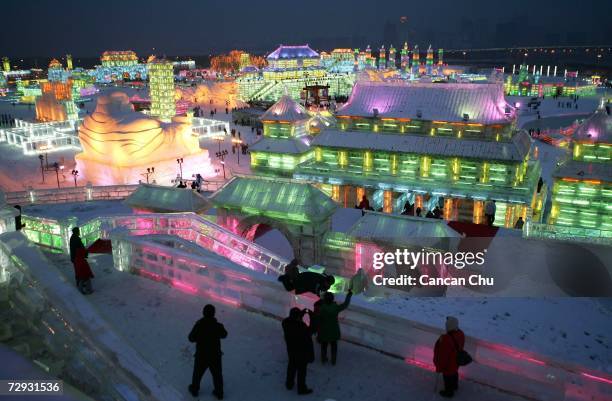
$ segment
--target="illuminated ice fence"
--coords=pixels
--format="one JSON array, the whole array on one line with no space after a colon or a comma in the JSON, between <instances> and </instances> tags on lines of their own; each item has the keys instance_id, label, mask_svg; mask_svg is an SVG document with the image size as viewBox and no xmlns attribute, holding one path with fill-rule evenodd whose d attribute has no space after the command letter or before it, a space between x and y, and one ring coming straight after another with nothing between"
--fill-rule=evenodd
<instances>
[{"instance_id":1,"label":"illuminated ice fence","mask_svg":"<svg viewBox=\"0 0 612 401\"><path fill-rule=\"evenodd\" d=\"M25 155L30 155L70 149L81 150L81 146L78 137L78 126L82 120L74 120L54 122L34 123L17 119L13 128L0 128L0 142L5 142L16 147L20 147Z\"/></svg>"},{"instance_id":2,"label":"illuminated ice fence","mask_svg":"<svg viewBox=\"0 0 612 401\"><path fill-rule=\"evenodd\" d=\"M224 121L199 117L192 117L192 133L197 134L200 138L211 137L215 137L222 134L226 134L230 131L230 127L228 122Z\"/></svg>"}]
</instances>

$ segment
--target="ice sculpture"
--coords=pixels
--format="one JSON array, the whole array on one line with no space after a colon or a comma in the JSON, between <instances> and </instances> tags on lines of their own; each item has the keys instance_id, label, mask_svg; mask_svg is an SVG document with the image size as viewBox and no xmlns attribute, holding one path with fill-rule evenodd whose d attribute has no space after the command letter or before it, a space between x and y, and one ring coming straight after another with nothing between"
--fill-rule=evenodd
<instances>
[{"instance_id":1,"label":"ice sculpture","mask_svg":"<svg viewBox=\"0 0 612 401\"><path fill-rule=\"evenodd\" d=\"M190 117L174 117L168 124L157 119L134 111L127 95L122 92L114 92L108 95L101 95L93 113L85 118L79 130L79 137L83 150L76 158L78 169L86 179L96 185L134 184L141 181L154 180L160 184L167 184L179 175L180 168L177 162L178 157L183 159L182 170L184 179L198 173L205 177L213 176L214 172L207 149L200 149L198 137L192 133ZM148 174L147 169L155 171Z\"/></svg>"}]
</instances>

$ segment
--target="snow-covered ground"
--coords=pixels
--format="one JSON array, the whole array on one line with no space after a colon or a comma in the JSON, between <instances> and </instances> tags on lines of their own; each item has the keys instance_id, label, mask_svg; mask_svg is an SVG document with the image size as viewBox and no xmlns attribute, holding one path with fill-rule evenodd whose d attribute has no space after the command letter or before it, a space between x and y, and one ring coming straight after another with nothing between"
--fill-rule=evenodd
<instances>
[{"instance_id":1,"label":"snow-covered ground","mask_svg":"<svg viewBox=\"0 0 612 401\"><path fill-rule=\"evenodd\" d=\"M187 341L187 335L193 324L201 315L201 309L209 300L188 295L168 286L137 276L114 270L111 257L107 255L90 255L90 262L96 275L94 282L95 293L87 298L127 342L131 345L177 389L184 392L186 399L191 399L186 388L190 381L194 346ZM303 398L283 388L286 365L286 353L280 322L269 317L222 305L217 305L217 317L227 328L229 335L222 343L224 354L223 364L227 400L255 401L290 400ZM321 401L378 400L396 401L401 399L434 400L440 398L434 391L435 377L433 373L409 365L402 361L365 348L341 342L337 366L322 365L317 361L309 367L307 382L315 391L308 399ZM505 401L522 399L472 382L463 382L455 400ZM57 264L69 278L72 274L72 267L66 255L50 254L49 258ZM210 399L211 379L208 374L203 377L200 400Z\"/></svg>"},{"instance_id":2,"label":"snow-covered ground","mask_svg":"<svg viewBox=\"0 0 612 401\"><path fill-rule=\"evenodd\" d=\"M22 213L27 215L39 217L44 217L58 220L70 217L76 217L79 224L84 223L98 217L105 216L132 214L133 210L124 204L122 200L100 200L102 201L84 202L76 202L52 204L40 205L27 205L22 207Z\"/></svg>"},{"instance_id":3,"label":"snow-covered ground","mask_svg":"<svg viewBox=\"0 0 612 401\"><path fill-rule=\"evenodd\" d=\"M610 323L612 319L612 300L608 298L518 298L487 297L467 298L463 297L441 298L421 298L377 300L377 302L388 311L403 315L428 325L437 325L449 315L458 317L462 328L468 334L484 340L503 344L520 350L531 351L557 359L580 364L596 369L612 373L612 336L610 332Z\"/></svg>"}]
</instances>

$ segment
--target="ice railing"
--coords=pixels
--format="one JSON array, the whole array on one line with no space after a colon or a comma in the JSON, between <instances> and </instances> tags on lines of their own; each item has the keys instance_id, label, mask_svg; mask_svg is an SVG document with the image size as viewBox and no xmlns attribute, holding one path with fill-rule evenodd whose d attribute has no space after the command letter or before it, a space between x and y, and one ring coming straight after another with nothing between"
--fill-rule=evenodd
<instances>
[{"instance_id":1,"label":"ice railing","mask_svg":"<svg viewBox=\"0 0 612 401\"><path fill-rule=\"evenodd\" d=\"M105 344L101 344L88 327L91 322L86 322L73 311L65 307L66 300L62 298L61 291L36 274L26 262L12 253L0 239L0 293L3 299L8 299L9 307L2 310L2 314L10 317L8 321L3 319L0 325L4 334L20 333L14 337L16 349L26 357L45 369L48 373L64 380L69 384L99 401L166 401L180 399L175 390L160 383L152 368L132 359L131 363L140 368L137 377L117 361L117 355ZM142 377L147 377L147 383L141 381ZM155 383L155 387L151 387L151 383Z\"/></svg>"},{"instance_id":2,"label":"ice railing","mask_svg":"<svg viewBox=\"0 0 612 401\"><path fill-rule=\"evenodd\" d=\"M249 269L269 273L282 274L289 261L260 246L241 237L210 221L194 213L172 213L168 214L147 214L101 217L97 219L100 223L100 237L108 239L112 230L119 228L127 229L131 235L165 234L174 235L189 241L203 248L211 251Z\"/></svg>"},{"instance_id":3,"label":"ice railing","mask_svg":"<svg viewBox=\"0 0 612 401\"><path fill-rule=\"evenodd\" d=\"M566 241L580 242L605 245L612 245L612 230L592 229L577 227L553 225L534 222L528 218L523 229L523 238L548 239Z\"/></svg>"}]
</instances>

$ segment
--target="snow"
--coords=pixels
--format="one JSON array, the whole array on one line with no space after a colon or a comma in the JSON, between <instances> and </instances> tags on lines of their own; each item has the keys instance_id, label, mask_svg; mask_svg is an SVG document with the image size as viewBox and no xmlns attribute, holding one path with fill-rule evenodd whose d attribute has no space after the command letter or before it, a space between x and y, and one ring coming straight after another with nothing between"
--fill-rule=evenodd
<instances>
[{"instance_id":1,"label":"snow","mask_svg":"<svg viewBox=\"0 0 612 401\"><path fill-rule=\"evenodd\" d=\"M274 250L275 254L282 257L287 260L292 260L295 256L291 245L285 236L278 229L273 229L266 232L262 235L254 239L255 243L262 246L267 249Z\"/></svg>"},{"instance_id":2,"label":"snow","mask_svg":"<svg viewBox=\"0 0 612 401\"><path fill-rule=\"evenodd\" d=\"M81 202L61 203L55 204L33 205L28 205L22 206L22 214L31 216L51 218L57 220L65 219L69 217L76 217L78 223L82 223L87 222L97 217L108 216L131 214L133 213L132 209L128 206L124 204L122 200L103 200L101 201L93 201L85 203Z\"/></svg>"},{"instance_id":3,"label":"snow","mask_svg":"<svg viewBox=\"0 0 612 401\"><path fill-rule=\"evenodd\" d=\"M557 359L582 364L591 368L612 373L612 337L609 324L612 319L612 300L608 298L536 298L492 297L454 297L452 298L416 298L377 300L376 303L387 311L409 317L422 323L435 326L444 321L446 316L456 316L466 334L475 336L483 340L504 344L522 350L531 351Z\"/></svg>"},{"instance_id":4,"label":"snow","mask_svg":"<svg viewBox=\"0 0 612 401\"><path fill-rule=\"evenodd\" d=\"M95 273L94 286L95 292L88 298L111 326L175 387L189 399L186 389L191 377L194 346L187 341L187 336L194 322L201 317L201 309L209 300L193 297L163 284L115 270L110 255L90 255L90 262ZM283 387L286 364L286 353L280 322L269 317L217 304L217 319L227 327L230 336L221 342L224 353L223 361L226 399L253 401L281 399L285 400L302 399L294 392L289 392ZM425 401L439 397L434 392L435 374L413 367L402 361L356 345L340 342L338 364L334 367L316 362L309 365L307 382L315 391L308 399L321 401L332 399L336 401L361 400L396 400L405 398L407 388L413 398ZM523 399L471 382L464 382L455 399L460 400L505 401ZM72 269L66 255L50 254L50 258L70 277ZM210 374L203 377L200 400L209 399L212 388Z\"/></svg>"}]
</instances>

